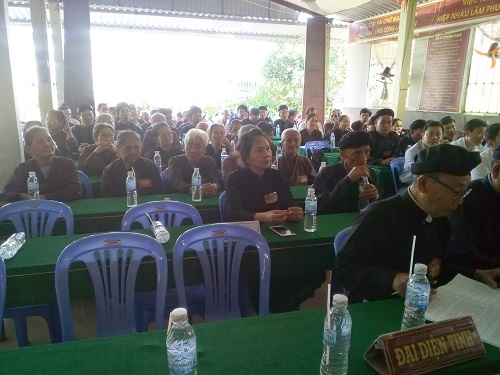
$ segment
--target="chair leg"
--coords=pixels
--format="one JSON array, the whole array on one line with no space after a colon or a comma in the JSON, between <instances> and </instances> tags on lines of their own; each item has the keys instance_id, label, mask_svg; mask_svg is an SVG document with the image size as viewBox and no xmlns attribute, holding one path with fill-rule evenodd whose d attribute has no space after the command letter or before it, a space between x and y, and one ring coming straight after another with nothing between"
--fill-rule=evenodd
<instances>
[{"instance_id":1,"label":"chair leg","mask_svg":"<svg viewBox=\"0 0 500 375\"><path fill-rule=\"evenodd\" d=\"M25 316L18 316L20 317L15 317L13 318L15 327L16 336L18 344L18 347L23 347L28 345L29 341L27 329L27 320Z\"/></svg>"},{"instance_id":2,"label":"chair leg","mask_svg":"<svg viewBox=\"0 0 500 375\"><path fill-rule=\"evenodd\" d=\"M62 331L60 321L59 309L58 308L57 303L48 304L48 310L47 323L52 343L57 343L62 342Z\"/></svg>"},{"instance_id":3,"label":"chair leg","mask_svg":"<svg viewBox=\"0 0 500 375\"><path fill-rule=\"evenodd\" d=\"M3 320L2 328L0 334L0 342L3 342L7 340L7 338L5 330L5 320Z\"/></svg>"}]
</instances>

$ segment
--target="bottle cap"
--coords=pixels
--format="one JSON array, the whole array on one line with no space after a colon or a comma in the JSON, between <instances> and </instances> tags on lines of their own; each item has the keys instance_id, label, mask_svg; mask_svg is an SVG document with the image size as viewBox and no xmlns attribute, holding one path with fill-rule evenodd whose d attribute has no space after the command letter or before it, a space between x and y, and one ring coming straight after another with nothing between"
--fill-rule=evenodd
<instances>
[{"instance_id":1,"label":"bottle cap","mask_svg":"<svg viewBox=\"0 0 500 375\"><path fill-rule=\"evenodd\" d=\"M226 148L224 146L222 149L222 152L226 152Z\"/></svg>"},{"instance_id":2,"label":"bottle cap","mask_svg":"<svg viewBox=\"0 0 500 375\"><path fill-rule=\"evenodd\" d=\"M314 193L313 194L315 193L315 189L311 187L309 187L308 190L308 194Z\"/></svg>"},{"instance_id":3,"label":"bottle cap","mask_svg":"<svg viewBox=\"0 0 500 375\"><path fill-rule=\"evenodd\" d=\"M129 171L127 172L128 176L129 177L134 177L134 172L133 171Z\"/></svg>"},{"instance_id":4,"label":"bottle cap","mask_svg":"<svg viewBox=\"0 0 500 375\"><path fill-rule=\"evenodd\" d=\"M414 267L414 273L419 274L426 274L427 272L427 265L419 263L416 263Z\"/></svg>"},{"instance_id":5,"label":"bottle cap","mask_svg":"<svg viewBox=\"0 0 500 375\"><path fill-rule=\"evenodd\" d=\"M155 155L159 155L160 151L155 151Z\"/></svg>"},{"instance_id":6,"label":"bottle cap","mask_svg":"<svg viewBox=\"0 0 500 375\"><path fill-rule=\"evenodd\" d=\"M345 295L341 294L335 294L333 297L333 306L336 307L347 307L348 303L348 299Z\"/></svg>"},{"instance_id":7,"label":"bottle cap","mask_svg":"<svg viewBox=\"0 0 500 375\"><path fill-rule=\"evenodd\" d=\"M29 176L36 176L36 172L29 172Z\"/></svg>"},{"instance_id":8,"label":"bottle cap","mask_svg":"<svg viewBox=\"0 0 500 375\"><path fill-rule=\"evenodd\" d=\"M199 168L194 168L194 172L199 172Z\"/></svg>"},{"instance_id":9,"label":"bottle cap","mask_svg":"<svg viewBox=\"0 0 500 375\"><path fill-rule=\"evenodd\" d=\"M323 167L326 166L326 162L321 162L321 166Z\"/></svg>"},{"instance_id":10,"label":"bottle cap","mask_svg":"<svg viewBox=\"0 0 500 375\"><path fill-rule=\"evenodd\" d=\"M187 321L188 319L187 310L184 308L177 308L173 310L170 315L171 321L175 323L183 323Z\"/></svg>"}]
</instances>

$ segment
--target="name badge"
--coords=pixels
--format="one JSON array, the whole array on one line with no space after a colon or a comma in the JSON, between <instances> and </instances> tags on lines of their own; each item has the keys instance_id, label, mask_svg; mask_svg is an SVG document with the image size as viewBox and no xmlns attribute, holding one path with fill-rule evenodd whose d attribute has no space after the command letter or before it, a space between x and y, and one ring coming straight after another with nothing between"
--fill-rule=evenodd
<instances>
[{"instance_id":1,"label":"name badge","mask_svg":"<svg viewBox=\"0 0 500 375\"><path fill-rule=\"evenodd\" d=\"M427 274L428 278L431 282L435 281L439 277L441 265L441 259L435 258L434 258L428 263L427 268L428 266Z\"/></svg>"},{"instance_id":2,"label":"name badge","mask_svg":"<svg viewBox=\"0 0 500 375\"><path fill-rule=\"evenodd\" d=\"M152 187L152 183L151 179L139 179L139 187L142 188L148 188Z\"/></svg>"},{"instance_id":3,"label":"name badge","mask_svg":"<svg viewBox=\"0 0 500 375\"><path fill-rule=\"evenodd\" d=\"M297 176L297 184L300 185L306 185L307 183L307 176L305 175L300 175L302 176Z\"/></svg>"},{"instance_id":4,"label":"name badge","mask_svg":"<svg viewBox=\"0 0 500 375\"><path fill-rule=\"evenodd\" d=\"M272 204L278 202L278 196L277 192L274 192L264 195L264 199L266 204Z\"/></svg>"}]
</instances>

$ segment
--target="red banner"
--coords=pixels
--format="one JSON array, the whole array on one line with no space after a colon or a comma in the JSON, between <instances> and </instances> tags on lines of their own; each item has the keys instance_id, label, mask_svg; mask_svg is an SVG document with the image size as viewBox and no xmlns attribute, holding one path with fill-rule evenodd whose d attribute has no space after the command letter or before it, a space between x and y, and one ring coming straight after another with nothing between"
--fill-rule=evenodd
<instances>
[{"instance_id":1,"label":"red banner","mask_svg":"<svg viewBox=\"0 0 500 375\"><path fill-rule=\"evenodd\" d=\"M441 28L453 27L456 23L498 16L500 18L500 2L497 0L445 0L429 4L424 4L417 6L415 26L415 34L420 30L432 27L436 29ZM349 43L355 42L366 41L381 38L387 38L397 36L399 29L400 12L397 11L386 15L353 23L349 29Z\"/></svg>"}]
</instances>

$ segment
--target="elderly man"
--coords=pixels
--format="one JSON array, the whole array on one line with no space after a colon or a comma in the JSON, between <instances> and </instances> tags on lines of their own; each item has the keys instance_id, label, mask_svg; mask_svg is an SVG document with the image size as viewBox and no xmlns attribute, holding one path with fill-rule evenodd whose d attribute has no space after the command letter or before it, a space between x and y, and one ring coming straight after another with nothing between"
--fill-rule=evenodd
<instances>
[{"instance_id":1,"label":"elderly man","mask_svg":"<svg viewBox=\"0 0 500 375\"><path fill-rule=\"evenodd\" d=\"M285 129L289 128L293 128L294 124L292 122L288 121L288 117L289 113L288 106L285 104L283 104L279 106L278 111L279 118L274 121L273 125L275 130L275 134L281 134Z\"/></svg>"},{"instance_id":2,"label":"elderly man","mask_svg":"<svg viewBox=\"0 0 500 375\"><path fill-rule=\"evenodd\" d=\"M411 186L403 193L370 205L361 212L353 226L353 230L344 247L337 257L333 278L349 291L350 300L355 301L385 298L394 293L404 296L408 277L413 237L416 237L414 256L414 263L428 264L428 277L433 285L446 283L459 273L489 284L500 279L500 269L480 270L454 264L451 260L449 251L450 227L447 216L457 209L467 194L470 177L469 173L480 161L479 154L467 152L463 148L447 144L442 144L421 150L418 154L417 160L411 167L411 172L416 175Z\"/></svg>"},{"instance_id":3,"label":"elderly man","mask_svg":"<svg viewBox=\"0 0 500 375\"><path fill-rule=\"evenodd\" d=\"M477 119L472 119L467 122L464 127L464 136L450 143L464 148L469 151L474 152L481 152L482 148L481 144L485 138L484 134L487 127L487 125L483 120Z\"/></svg>"},{"instance_id":4,"label":"elderly man","mask_svg":"<svg viewBox=\"0 0 500 375\"><path fill-rule=\"evenodd\" d=\"M470 185L471 193L465 198L462 206L449 217L452 224L451 250L455 255L456 262L466 266L482 269L500 268L500 232L499 228L500 210L500 147L493 151L492 155L491 172L482 179L473 181ZM495 284L490 281L489 285L495 288Z\"/></svg>"},{"instance_id":5,"label":"elderly man","mask_svg":"<svg viewBox=\"0 0 500 375\"><path fill-rule=\"evenodd\" d=\"M496 123L491 125L487 128L485 133L486 145L486 149L481 152L481 163L471 172L471 176L472 180L480 179L484 178L487 174L491 172L492 168L491 166L493 161L493 153L496 148L500 146L500 123Z\"/></svg>"},{"instance_id":6,"label":"elderly man","mask_svg":"<svg viewBox=\"0 0 500 375\"><path fill-rule=\"evenodd\" d=\"M399 177L401 182L407 184L411 184L413 180L414 176L411 172L411 166L415 161L415 157L418 153L420 151L426 148L437 145L441 142L442 136L443 138L444 129L443 125L439 122L430 120L424 127L424 131L423 138L414 145L407 150L405 154L405 162L404 166L403 171Z\"/></svg>"},{"instance_id":7,"label":"elderly man","mask_svg":"<svg viewBox=\"0 0 500 375\"><path fill-rule=\"evenodd\" d=\"M287 180L290 186L301 185L309 185L313 183L316 177L316 172L309 158L298 154L301 142L301 137L299 132L294 129L286 129L281 135L281 144L284 152L282 157L276 162L278 165L278 170L281 171Z\"/></svg>"},{"instance_id":8,"label":"elderly man","mask_svg":"<svg viewBox=\"0 0 500 375\"><path fill-rule=\"evenodd\" d=\"M370 171L366 164L370 151L369 145L371 140L370 136L366 133L362 132L351 132L342 137L339 143L341 162L323 168L317 176L313 186L315 190L318 201L318 211L320 214L325 213L330 213L353 212L358 211L358 204L360 199L375 200L379 198L378 191L374 185L368 184L361 194L359 188L360 182L364 177L371 181Z\"/></svg>"},{"instance_id":9,"label":"elderly man","mask_svg":"<svg viewBox=\"0 0 500 375\"><path fill-rule=\"evenodd\" d=\"M419 119L412 122L409 128L408 134L399 139L398 149L396 153L399 156L404 156L406 151L411 147L421 140L423 136L424 130L423 130L427 123L424 119Z\"/></svg>"},{"instance_id":10,"label":"elderly man","mask_svg":"<svg viewBox=\"0 0 500 375\"><path fill-rule=\"evenodd\" d=\"M394 114L394 110L387 108L378 110L371 120L375 125L375 130L369 131L368 134L370 134L372 138L370 145L370 156L368 163L372 164L389 165L397 150L399 142L399 137L396 133L391 131L392 121Z\"/></svg>"}]
</instances>

